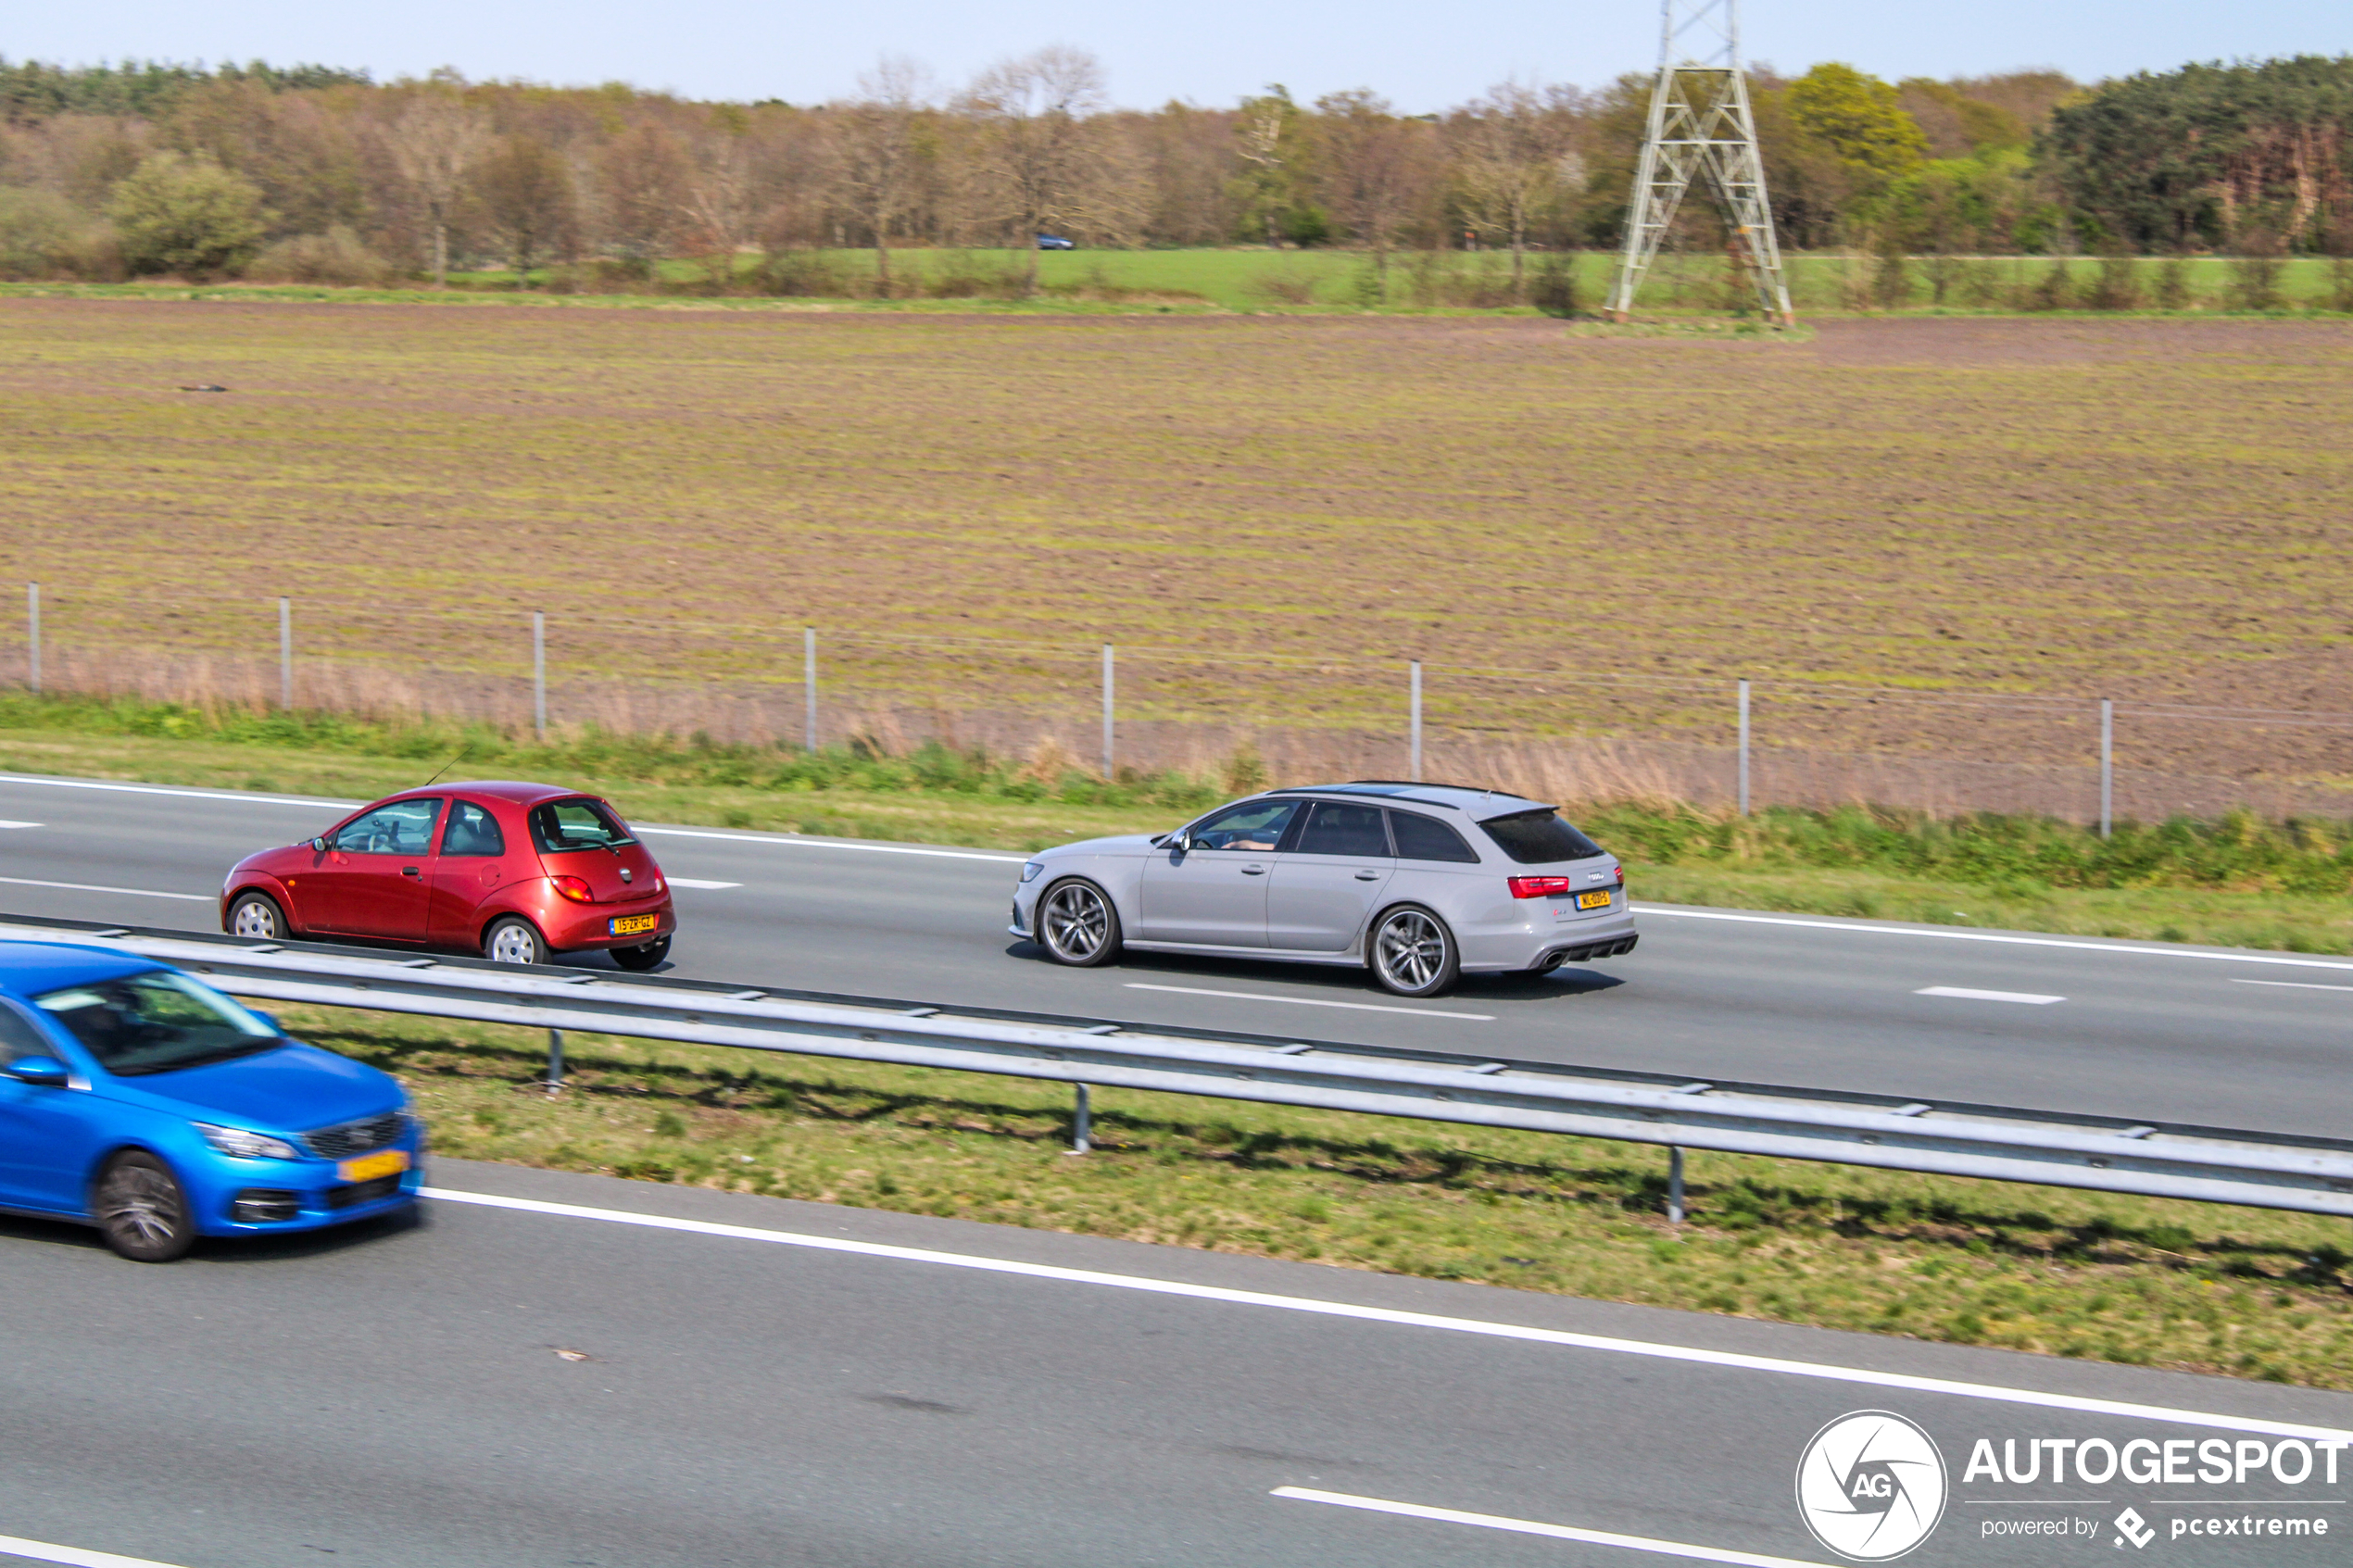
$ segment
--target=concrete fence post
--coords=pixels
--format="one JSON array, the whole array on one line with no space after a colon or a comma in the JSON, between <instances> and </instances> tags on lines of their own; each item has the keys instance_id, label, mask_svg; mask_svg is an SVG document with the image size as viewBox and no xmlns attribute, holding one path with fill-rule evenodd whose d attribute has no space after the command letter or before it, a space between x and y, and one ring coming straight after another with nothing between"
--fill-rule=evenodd
<instances>
[{"instance_id":1,"label":"concrete fence post","mask_svg":"<svg viewBox=\"0 0 2353 1568\"><path fill-rule=\"evenodd\" d=\"M545 1082L547 1097L551 1098L557 1098L563 1086L565 1068L563 1034L560 1028L549 1028L548 1033L548 1063Z\"/></svg>"},{"instance_id":2,"label":"concrete fence post","mask_svg":"<svg viewBox=\"0 0 2353 1568\"><path fill-rule=\"evenodd\" d=\"M1751 812L1751 686L1747 678L1738 681L1738 763L1737 796L1739 814L1744 817Z\"/></svg>"},{"instance_id":3,"label":"concrete fence post","mask_svg":"<svg viewBox=\"0 0 2353 1568\"><path fill-rule=\"evenodd\" d=\"M290 710L293 706L293 648L291 624L290 597L281 596L278 602L281 689L281 710Z\"/></svg>"},{"instance_id":4,"label":"concrete fence post","mask_svg":"<svg viewBox=\"0 0 2353 1568\"><path fill-rule=\"evenodd\" d=\"M1684 1150L1680 1146L1670 1146L1667 1215L1670 1223L1680 1226L1685 1219L1685 1172Z\"/></svg>"},{"instance_id":5,"label":"concrete fence post","mask_svg":"<svg viewBox=\"0 0 2353 1568\"><path fill-rule=\"evenodd\" d=\"M817 643L814 627L805 627L803 638L805 717L804 749L812 754L818 747Z\"/></svg>"},{"instance_id":6,"label":"concrete fence post","mask_svg":"<svg viewBox=\"0 0 2353 1568\"><path fill-rule=\"evenodd\" d=\"M1410 689L1410 757L1409 780L1418 784L1423 779L1423 669L1420 660L1410 661L1409 685Z\"/></svg>"},{"instance_id":7,"label":"concrete fence post","mask_svg":"<svg viewBox=\"0 0 2353 1568\"><path fill-rule=\"evenodd\" d=\"M1082 1083L1076 1085L1073 1127L1073 1147L1068 1152L1075 1155L1083 1155L1089 1152L1091 1146L1091 1112L1089 1086Z\"/></svg>"},{"instance_id":8,"label":"concrete fence post","mask_svg":"<svg viewBox=\"0 0 2353 1568\"><path fill-rule=\"evenodd\" d=\"M2103 698L2100 705L2100 771L2099 833L2103 840L2110 837L2112 830L2113 804L2113 701Z\"/></svg>"},{"instance_id":9,"label":"concrete fence post","mask_svg":"<svg viewBox=\"0 0 2353 1568\"><path fill-rule=\"evenodd\" d=\"M27 583L28 624L28 686L34 696L42 694L42 638L40 616L40 584L34 582Z\"/></svg>"},{"instance_id":10,"label":"concrete fence post","mask_svg":"<svg viewBox=\"0 0 2353 1568\"><path fill-rule=\"evenodd\" d=\"M1102 772L1107 783L1115 783L1114 759L1114 693L1115 687L1114 646L1106 642L1101 649L1101 735Z\"/></svg>"},{"instance_id":11,"label":"concrete fence post","mask_svg":"<svg viewBox=\"0 0 2353 1568\"><path fill-rule=\"evenodd\" d=\"M533 617L533 644L535 733L537 740L544 745L547 737L547 709L544 612L535 611Z\"/></svg>"}]
</instances>

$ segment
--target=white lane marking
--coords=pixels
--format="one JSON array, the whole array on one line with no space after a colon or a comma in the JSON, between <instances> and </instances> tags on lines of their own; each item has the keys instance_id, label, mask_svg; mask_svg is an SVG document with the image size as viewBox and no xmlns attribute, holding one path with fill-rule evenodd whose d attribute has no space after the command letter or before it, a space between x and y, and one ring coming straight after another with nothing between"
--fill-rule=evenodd
<instances>
[{"instance_id":1,"label":"white lane marking","mask_svg":"<svg viewBox=\"0 0 2353 1568\"><path fill-rule=\"evenodd\" d=\"M1494 1015L1487 1015L1373 1004L1288 997L1284 996L1142 983L1126 983L1126 988L1218 997L1405 1014L1412 1016L1485 1022L1494 1021Z\"/></svg>"},{"instance_id":2,"label":"white lane marking","mask_svg":"<svg viewBox=\"0 0 2353 1568\"><path fill-rule=\"evenodd\" d=\"M174 1568L174 1565L114 1554L45 1543L10 1537L0 1537L0 1554L66 1565L69 1568Z\"/></svg>"},{"instance_id":3,"label":"white lane marking","mask_svg":"<svg viewBox=\"0 0 2353 1568\"><path fill-rule=\"evenodd\" d=\"M0 877L0 884L57 889L214 903L217 896L188 894L10 877Z\"/></svg>"},{"instance_id":4,"label":"white lane marking","mask_svg":"<svg viewBox=\"0 0 2353 1568\"><path fill-rule=\"evenodd\" d=\"M1932 986L1918 989L1914 995L2032 1005L2050 1005L2067 1000L2063 996L2022 993L1947 986Z\"/></svg>"},{"instance_id":5,"label":"white lane marking","mask_svg":"<svg viewBox=\"0 0 2353 1568\"><path fill-rule=\"evenodd\" d=\"M1282 1486L1272 1490L1272 1497L1327 1504L1394 1515L1643 1551L1674 1558L1749 1568L1826 1568L1818 1562L1573 1527L1293 1486Z\"/></svg>"},{"instance_id":6,"label":"white lane marking","mask_svg":"<svg viewBox=\"0 0 2353 1568\"><path fill-rule=\"evenodd\" d=\"M2244 977L2233 977L2233 983L2246 984L2276 987L2319 989L2333 991L2353 991L2353 985L2261 980Z\"/></svg>"},{"instance_id":7,"label":"white lane marking","mask_svg":"<svg viewBox=\"0 0 2353 1568\"><path fill-rule=\"evenodd\" d=\"M284 797L242 792L160 786L108 782L22 775L0 774L0 784L20 784L153 795L180 797L343 809L363 805L365 801Z\"/></svg>"},{"instance_id":8,"label":"white lane marking","mask_svg":"<svg viewBox=\"0 0 2353 1568\"><path fill-rule=\"evenodd\" d=\"M717 890L739 887L744 884L736 882L697 879L672 876L665 874L668 884L674 887L706 890Z\"/></svg>"},{"instance_id":9,"label":"white lane marking","mask_svg":"<svg viewBox=\"0 0 2353 1568\"><path fill-rule=\"evenodd\" d=\"M635 830L641 834L799 847L824 848L868 852L973 859L1014 864L1024 863L1026 857L971 851L848 842L775 834L734 834L670 827L649 827L641 825Z\"/></svg>"},{"instance_id":10,"label":"white lane marking","mask_svg":"<svg viewBox=\"0 0 2353 1568\"><path fill-rule=\"evenodd\" d=\"M2165 958L2346 970L2353 970L2353 961L2286 957L2263 953L2220 952L2047 937L1940 927L1929 928L1827 921L1644 904L1633 907L1647 915L1768 924L1886 935L1924 937L2042 947Z\"/></svg>"},{"instance_id":11,"label":"white lane marking","mask_svg":"<svg viewBox=\"0 0 2353 1568\"><path fill-rule=\"evenodd\" d=\"M43 823L31 822L0 820L0 830L14 830L33 829L43 827Z\"/></svg>"},{"instance_id":12,"label":"white lane marking","mask_svg":"<svg viewBox=\"0 0 2353 1568\"><path fill-rule=\"evenodd\" d=\"M1715 1350L1297 1297L791 1232L426 1186L420 1195L441 1201L850 1254L1340 1318L1439 1330L1690 1363L2111 1416L2159 1420L2195 1426L2353 1444L2353 1429L2339 1429Z\"/></svg>"}]
</instances>

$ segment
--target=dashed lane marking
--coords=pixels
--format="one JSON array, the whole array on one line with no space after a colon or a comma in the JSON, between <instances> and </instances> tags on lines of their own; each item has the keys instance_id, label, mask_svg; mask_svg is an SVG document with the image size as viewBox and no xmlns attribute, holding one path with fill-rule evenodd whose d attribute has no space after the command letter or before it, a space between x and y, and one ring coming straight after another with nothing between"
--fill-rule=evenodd
<instances>
[{"instance_id":1,"label":"dashed lane marking","mask_svg":"<svg viewBox=\"0 0 2353 1568\"><path fill-rule=\"evenodd\" d=\"M2012 992L1950 986L1931 986L1919 989L1913 994L1932 997L2031 1005L2048 1005L2062 1002L2068 998L2062 996Z\"/></svg>"}]
</instances>

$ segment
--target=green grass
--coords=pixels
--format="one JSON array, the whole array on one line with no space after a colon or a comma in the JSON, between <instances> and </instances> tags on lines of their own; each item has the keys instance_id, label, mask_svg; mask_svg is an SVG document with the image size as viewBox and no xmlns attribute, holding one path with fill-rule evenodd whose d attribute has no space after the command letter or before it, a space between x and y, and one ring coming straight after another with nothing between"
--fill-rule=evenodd
<instances>
[{"instance_id":1,"label":"green grass","mask_svg":"<svg viewBox=\"0 0 2353 1568\"><path fill-rule=\"evenodd\" d=\"M812 269L831 280L820 293L766 297L711 290L709 269L690 260L664 260L635 282L554 268L534 270L522 292L511 269L453 273L447 292L417 284L373 288L153 281L115 284L0 283L0 295L553 304L628 307L777 307L1071 314L1189 313L1208 310L1252 313L1535 314L1507 298L1507 254L1393 252L1383 287L1368 253L1346 249L1214 248L1041 252L1038 297L1015 300L1006 292L1027 258L1023 251L902 249L892 254L902 297L875 299L872 251L824 249L802 254ZM1897 309L1953 315L2086 314L2098 259L2007 257L1961 258L1942 304L1936 302L1927 259L1912 258ZM1806 316L1883 311L1878 260L1864 256L1793 252L1787 261L1793 306ZM1718 255L1663 257L1644 288L1643 315L1724 314L1724 264ZM2353 283L2341 283L2327 257L2292 257L2281 261L2273 312L2345 311ZM2182 262L2180 311L2246 313L2241 280L2232 258L2198 256ZM1599 311L1617 264L1615 253L1579 252L1567 257L1580 309ZM904 297L910 282L955 273L978 291L953 297ZM2157 313L2161 260L2136 260L2137 313ZM2054 270L2064 270L2069 284L2054 293L2046 288ZM745 288L758 261L741 260Z\"/></svg>"},{"instance_id":2,"label":"green grass","mask_svg":"<svg viewBox=\"0 0 2353 1568\"><path fill-rule=\"evenodd\" d=\"M1215 776L1126 774L1118 781L929 745L901 757L837 746L819 753L576 730L539 746L487 727L365 721L341 715L0 694L0 769L367 798L418 784L458 757L457 775L547 778L606 796L640 820L1028 850L1098 834L1164 830L1218 801L1268 782L1253 755L1235 755ZM1579 810L1579 821L1626 860L1638 898L1871 918L2334 953L2353 952L2353 824L2314 821L2270 822L2244 813L2218 820L2120 824L2112 839L2053 819L1983 814L1957 820L1855 807L1828 812L1774 809L1747 819L1656 804L1611 803Z\"/></svg>"},{"instance_id":3,"label":"green grass","mask_svg":"<svg viewBox=\"0 0 2353 1568\"><path fill-rule=\"evenodd\" d=\"M545 1066L543 1037L527 1031L290 1007L283 1021L305 1038L396 1073L415 1095L437 1153L1235 1252L1825 1326L2332 1387L2353 1387L2353 1282L2341 1220L1701 1153L1688 1162L1691 1221L1679 1231L1666 1223L1662 1148L1103 1089L1094 1094L1094 1154L1067 1156L1068 1090L1016 1080L583 1036L567 1038L567 1088L552 1099L536 1085Z\"/></svg>"}]
</instances>

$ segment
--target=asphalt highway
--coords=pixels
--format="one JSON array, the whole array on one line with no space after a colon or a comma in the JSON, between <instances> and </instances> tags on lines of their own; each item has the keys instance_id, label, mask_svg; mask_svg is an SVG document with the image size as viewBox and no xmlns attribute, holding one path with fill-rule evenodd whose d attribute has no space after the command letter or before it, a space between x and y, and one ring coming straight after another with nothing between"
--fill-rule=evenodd
<instances>
[{"instance_id":1,"label":"asphalt highway","mask_svg":"<svg viewBox=\"0 0 2353 1568\"><path fill-rule=\"evenodd\" d=\"M1566 1299L1498 1289L555 1173L436 1160L422 1218L302 1242L217 1244L166 1268L122 1263L73 1227L0 1220L0 1296L13 1330L0 1357L0 1561L171 1568L1571 1568L1692 1560L1780 1568L1839 1561L1807 1535L1791 1483L1811 1437L1853 1411L1892 1411L1932 1439L1944 1467L1941 1520L1907 1563L2007 1564L2113 1555L2125 1529L2167 1561L2296 1567L2343 1562L2353 1465L2323 1447L2353 1425L2353 1397ZM2225 1454L2225 1482L2132 1485L1966 1474L1981 1439L2014 1458L2044 1440ZM2328 1522L2335 1537L2210 1540L2174 1530L2221 1520ZM1930 1476L1897 1469L1906 1499L1930 1502ZM1845 1470L1885 1493L1887 1471Z\"/></svg>"},{"instance_id":2,"label":"asphalt highway","mask_svg":"<svg viewBox=\"0 0 2353 1568\"><path fill-rule=\"evenodd\" d=\"M1643 942L1634 955L1533 978L1471 979L1447 997L1411 1003L1378 993L1361 972L1137 955L1100 971L1062 970L1005 932L1018 854L638 824L674 884L682 924L673 972L734 982L1383 1044L1798 1085L2329 1136L2353 1129L2353 960L1645 905L1633 886ZM0 781L0 911L217 930L220 874L251 849L306 838L344 814L341 802L12 776Z\"/></svg>"}]
</instances>

